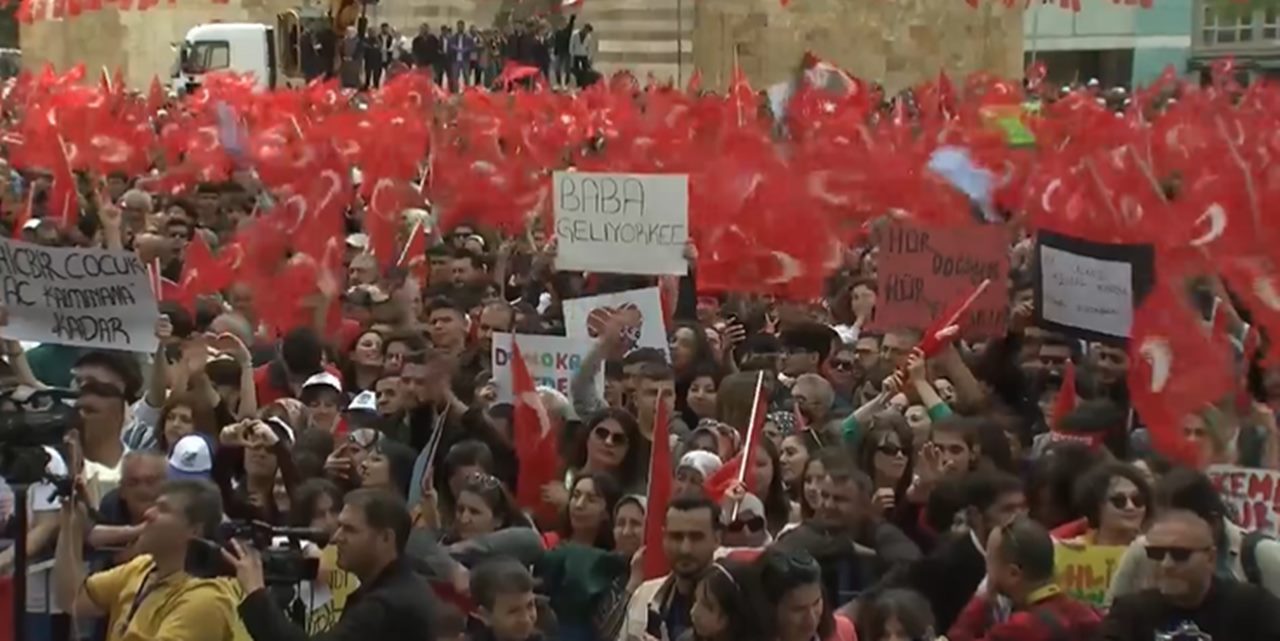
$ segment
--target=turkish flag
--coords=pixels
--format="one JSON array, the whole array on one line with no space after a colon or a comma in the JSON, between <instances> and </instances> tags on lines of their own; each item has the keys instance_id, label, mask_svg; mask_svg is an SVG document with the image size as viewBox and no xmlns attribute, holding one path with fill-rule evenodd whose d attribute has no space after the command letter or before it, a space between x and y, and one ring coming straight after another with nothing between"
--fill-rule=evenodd
<instances>
[{"instance_id":1,"label":"turkish flag","mask_svg":"<svg viewBox=\"0 0 1280 641\"><path fill-rule=\"evenodd\" d=\"M70 228L78 224L80 208L76 180L69 163L61 136L55 136L53 142L57 147L52 155L54 164L53 171L53 179L50 194L50 215L60 220L65 228Z\"/></svg>"},{"instance_id":2,"label":"turkish flag","mask_svg":"<svg viewBox=\"0 0 1280 641\"><path fill-rule=\"evenodd\" d=\"M515 403L513 426L516 453L519 464L516 498L519 505L533 513L540 526L544 527L554 522L558 515L553 507L543 501L541 497L542 488L549 483L557 482L560 469L560 463L556 447L557 436L552 428L550 419L513 334L511 368Z\"/></svg>"},{"instance_id":3,"label":"turkish flag","mask_svg":"<svg viewBox=\"0 0 1280 641\"><path fill-rule=\"evenodd\" d=\"M737 481L742 481L746 486L747 491L758 495L754 471L758 454L760 441L767 413L768 403L763 385L763 372L758 377L757 388L751 416L753 421L749 427L743 450L725 462L723 466L704 481L704 488L711 499L717 502L723 499L729 488ZM743 461L746 457L745 466Z\"/></svg>"},{"instance_id":4,"label":"turkish flag","mask_svg":"<svg viewBox=\"0 0 1280 641\"><path fill-rule=\"evenodd\" d=\"M662 544L666 513L671 497L674 472L671 457L669 421L666 405L660 395L654 415L653 440L650 469L644 540L644 575L646 580L662 576L669 572L669 564Z\"/></svg>"}]
</instances>

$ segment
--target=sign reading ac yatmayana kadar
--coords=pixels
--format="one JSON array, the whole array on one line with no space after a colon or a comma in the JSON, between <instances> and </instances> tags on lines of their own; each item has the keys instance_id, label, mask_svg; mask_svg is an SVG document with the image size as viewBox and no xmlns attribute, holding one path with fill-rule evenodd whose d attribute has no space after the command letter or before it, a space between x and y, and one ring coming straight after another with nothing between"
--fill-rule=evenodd
<instances>
[{"instance_id":1,"label":"sign reading ac yatmayana kadar","mask_svg":"<svg viewBox=\"0 0 1280 641\"><path fill-rule=\"evenodd\" d=\"M0 337L16 340L151 353L158 347L154 331L158 310L146 267L133 252L94 249L49 247L0 238L0 302L8 312L8 324L0 328Z\"/></svg>"}]
</instances>

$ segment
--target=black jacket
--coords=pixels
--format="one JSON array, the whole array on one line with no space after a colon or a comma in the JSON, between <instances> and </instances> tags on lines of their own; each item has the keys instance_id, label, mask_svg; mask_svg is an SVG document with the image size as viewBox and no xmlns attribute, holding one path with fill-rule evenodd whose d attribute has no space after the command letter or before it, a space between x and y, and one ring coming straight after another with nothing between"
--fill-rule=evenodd
<instances>
[{"instance_id":1,"label":"black jacket","mask_svg":"<svg viewBox=\"0 0 1280 641\"><path fill-rule=\"evenodd\" d=\"M313 638L325 641L380 641L394 639L398 641L435 641L433 613L436 609L434 593L430 585L413 571L403 558L390 566L372 582L362 585L348 597L341 616L333 628ZM238 609L246 629L255 641L304 641L312 638L305 631L289 621L284 612L272 602L266 590L258 590L245 597Z\"/></svg>"},{"instance_id":2,"label":"black jacket","mask_svg":"<svg viewBox=\"0 0 1280 641\"><path fill-rule=\"evenodd\" d=\"M1172 606L1158 591L1150 590L1117 598L1102 624L1102 638L1106 641L1146 641L1154 638L1157 633L1169 632L1185 625L1189 629L1193 628L1215 640L1280 639L1280 600L1262 588L1251 584L1220 580L1215 577L1201 606L1193 611Z\"/></svg>"},{"instance_id":3,"label":"black jacket","mask_svg":"<svg viewBox=\"0 0 1280 641\"><path fill-rule=\"evenodd\" d=\"M569 54L570 42L576 22L577 14L570 16L569 22L562 28L556 31L553 38L554 48L554 52L557 57L567 57Z\"/></svg>"},{"instance_id":4,"label":"black jacket","mask_svg":"<svg viewBox=\"0 0 1280 641\"><path fill-rule=\"evenodd\" d=\"M925 596L933 607L938 630L948 630L972 597L986 575L986 559L968 532L958 534L952 534L926 557L907 566L900 566L882 581L880 589L899 587L913 589Z\"/></svg>"}]
</instances>

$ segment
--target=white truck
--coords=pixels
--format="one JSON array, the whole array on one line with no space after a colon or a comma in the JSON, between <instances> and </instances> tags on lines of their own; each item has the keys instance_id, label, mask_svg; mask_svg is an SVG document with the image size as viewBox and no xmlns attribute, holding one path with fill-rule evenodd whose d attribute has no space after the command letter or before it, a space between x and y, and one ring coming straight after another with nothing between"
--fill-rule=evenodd
<instances>
[{"instance_id":1,"label":"white truck","mask_svg":"<svg viewBox=\"0 0 1280 641\"><path fill-rule=\"evenodd\" d=\"M302 68L305 42L304 31L307 27L319 28L328 23L326 15L308 11L290 10L278 15L276 25L253 23L204 23L191 28L178 48L178 59L172 75L172 88L179 92L189 91L200 85L203 75L214 72L229 72L254 75L259 90L268 90L286 86L298 86L304 83Z\"/></svg>"}]
</instances>

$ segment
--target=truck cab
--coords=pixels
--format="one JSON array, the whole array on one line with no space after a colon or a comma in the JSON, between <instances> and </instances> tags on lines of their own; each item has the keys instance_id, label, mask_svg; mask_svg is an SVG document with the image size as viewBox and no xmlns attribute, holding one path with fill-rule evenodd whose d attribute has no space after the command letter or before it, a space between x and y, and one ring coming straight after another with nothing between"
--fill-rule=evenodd
<instances>
[{"instance_id":1,"label":"truck cab","mask_svg":"<svg viewBox=\"0 0 1280 641\"><path fill-rule=\"evenodd\" d=\"M210 23L195 26L188 31L179 49L179 55L172 79L174 88L180 92L189 92L200 85L205 74L216 72L230 72L255 76L258 90L269 90L278 87L279 71L275 30L272 26L254 23Z\"/></svg>"}]
</instances>

